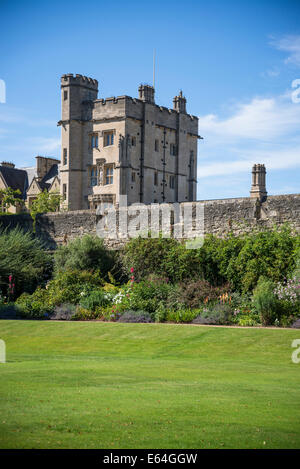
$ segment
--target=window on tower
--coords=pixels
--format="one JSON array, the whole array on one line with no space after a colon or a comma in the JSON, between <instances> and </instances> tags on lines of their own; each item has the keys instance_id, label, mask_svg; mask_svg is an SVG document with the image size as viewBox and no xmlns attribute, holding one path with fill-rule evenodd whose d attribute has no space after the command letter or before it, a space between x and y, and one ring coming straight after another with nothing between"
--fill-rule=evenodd
<instances>
[{"instance_id":1,"label":"window on tower","mask_svg":"<svg viewBox=\"0 0 300 469\"><path fill-rule=\"evenodd\" d=\"M176 156L177 152L177 148L175 144L171 143L170 146L170 154L174 156Z\"/></svg>"},{"instance_id":2,"label":"window on tower","mask_svg":"<svg viewBox=\"0 0 300 469\"><path fill-rule=\"evenodd\" d=\"M67 148L64 148L63 151L63 165L67 165Z\"/></svg>"},{"instance_id":3,"label":"window on tower","mask_svg":"<svg viewBox=\"0 0 300 469\"><path fill-rule=\"evenodd\" d=\"M114 131L107 131L103 133L103 146L110 146L114 144Z\"/></svg>"},{"instance_id":4,"label":"window on tower","mask_svg":"<svg viewBox=\"0 0 300 469\"><path fill-rule=\"evenodd\" d=\"M98 134L92 134L90 137L90 146L93 150L93 148L98 148Z\"/></svg>"},{"instance_id":5,"label":"window on tower","mask_svg":"<svg viewBox=\"0 0 300 469\"><path fill-rule=\"evenodd\" d=\"M96 167L92 167L90 170L90 186L92 187L96 186L98 182L97 183L98 177L98 171Z\"/></svg>"},{"instance_id":6,"label":"window on tower","mask_svg":"<svg viewBox=\"0 0 300 469\"><path fill-rule=\"evenodd\" d=\"M111 184L113 184L113 166L111 165L107 166L106 165L105 172L105 183L106 185Z\"/></svg>"},{"instance_id":7,"label":"window on tower","mask_svg":"<svg viewBox=\"0 0 300 469\"><path fill-rule=\"evenodd\" d=\"M174 189L175 187L175 176L171 175L170 174L169 181L169 185L171 189Z\"/></svg>"}]
</instances>

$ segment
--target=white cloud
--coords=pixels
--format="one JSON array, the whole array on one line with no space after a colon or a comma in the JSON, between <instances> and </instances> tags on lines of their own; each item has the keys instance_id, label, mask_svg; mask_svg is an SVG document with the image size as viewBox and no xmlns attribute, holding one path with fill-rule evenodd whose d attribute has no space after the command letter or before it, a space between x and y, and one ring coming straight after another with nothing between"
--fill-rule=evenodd
<instances>
[{"instance_id":1,"label":"white cloud","mask_svg":"<svg viewBox=\"0 0 300 469\"><path fill-rule=\"evenodd\" d=\"M277 49L288 53L288 56L286 60L285 58L285 63L291 63L297 66L300 66L300 35L287 35L277 40L274 39L270 42L272 46L273 46Z\"/></svg>"},{"instance_id":2,"label":"white cloud","mask_svg":"<svg viewBox=\"0 0 300 469\"><path fill-rule=\"evenodd\" d=\"M291 133L300 128L300 107L291 101L290 94L286 97L272 98L255 98L251 101L247 103L238 104L233 111L232 115L224 119L220 119L216 115L210 114L199 118L199 133L205 137L205 134L214 135L228 139L234 138L239 139L262 140L270 140L286 134Z\"/></svg>"},{"instance_id":3,"label":"white cloud","mask_svg":"<svg viewBox=\"0 0 300 469\"><path fill-rule=\"evenodd\" d=\"M235 106L226 117L221 117L211 114L199 117L199 132L204 138L199 145L198 178L203 180L207 178L215 178L237 174L250 174L252 165L256 163L264 163L269 170L300 168L300 104L295 104L291 101L290 94L286 93L285 95L274 97L256 97L247 103L241 103ZM232 178L227 176L226 180L229 184Z\"/></svg>"},{"instance_id":4,"label":"white cloud","mask_svg":"<svg viewBox=\"0 0 300 469\"><path fill-rule=\"evenodd\" d=\"M32 127L39 127L43 126L51 128L55 127L57 124L57 122L53 120L41 118L41 117L30 110L26 110L22 108L17 108L9 106L6 104L0 106L0 121L1 125L10 124L21 124Z\"/></svg>"},{"instance_id":5,"label":"white cloud","mask_svg":"<svg viewBox=\"0 0 300 469\"><path fill-rule=\"evenodd\" d=\"M50 138L38 137L36 138L28 139L28 145L30 145L33 149L37 149L40 153L45 153L55 151L59 149L60 147L61 142L59 138Z\"/></svg>"},{"instance_id":6,"label":"white cloud","mask_svg":"<svg viewBox=\"0 0 300 469\"><path fill-rule=\"evenodd\" d=\"M60 143L61 143L59 138L51 137L35 137L31 138L18 139L18 143L3 145L1 145L1 151L11 151L23 153L27 153L29 151L34 155L39 154L44 155L57 151L60 147Z\"/></svg>"},{"instance_id":7,"label":"white cloud","mask_svg":"<svg viewBox=\"0 0 300 469\"><path fill-rule=\"evenodd\" d=\"M198 179L202 178L233 174L245 172L250 172L253 164L258 163L264 163L267 167L267 169L275 170L279 169L300 168L300 143L299 146L291 149L291 148L277 150L272 149L266 151L256 148L246 151L244 148L242 151L244 159L233 160L224 162L218 161L208 164L201 164L201 159L198 166Z\"/></svg>"}]
</instances>

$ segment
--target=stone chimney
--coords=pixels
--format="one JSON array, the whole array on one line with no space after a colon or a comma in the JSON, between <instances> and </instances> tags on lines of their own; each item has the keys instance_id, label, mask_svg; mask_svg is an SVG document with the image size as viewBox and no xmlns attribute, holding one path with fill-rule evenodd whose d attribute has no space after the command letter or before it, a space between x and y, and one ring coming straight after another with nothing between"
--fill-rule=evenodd
<instances>
[{"instance_id":1,"label":"stone chimney","mask_svg":"<svg viewBox=\"0 0 300 469\"><path fill-rule=\"evenodd\" d=\"M173 102L173 109L178 112L181 113L186 113L186 98L182 95L182 91L180 91L179 95L174 97Z\"/></svg>"},{"instance_id":2,"label":"stone chimney","mask_svg":"<svg viewBox=\"0 0 300 469\"><path fill-rule=\"evenodd\" d=\"M154 87L153 87L149 85L140 85L138 90L139 92L139 99L143 101L151 104L155 104L154 96L155 92Z\"/></svg>"},{"instance_id":3,"label":"stone chimney","mask_svg":"<svg viewBox=\"0 0 300 469\"><path fill-rule=\"evenodd\" d=\"M265 165L263 164L255 164L252 169L252 185L250 193L250 197L260 199L258 200L263 201L265 200L267 196L266 185L266 172Z\"/></svg>"},{"instance_id":4,"label":"stone chimney","mask_svg":"<svg viewBox=\"0 0 300 469\"><path fill-rule=\"evenodd\" d=\"M37 173L36 179L40 182L43 178L48 172L54 164L59 164L60 162L59 160L50 157L36 156L36 175Z\"/></svg>"},{"instance_id":5,"label":"stone chimney","mask_svg":"<svg viewBox=\"0 0 300 469\"><path fill-rule=\"evenodd\" d=\"M15 168L15 164L11 162L9 162L3 161L2 163L1 161L1 166L12 168Z\"/></svg>"}]
</instances>

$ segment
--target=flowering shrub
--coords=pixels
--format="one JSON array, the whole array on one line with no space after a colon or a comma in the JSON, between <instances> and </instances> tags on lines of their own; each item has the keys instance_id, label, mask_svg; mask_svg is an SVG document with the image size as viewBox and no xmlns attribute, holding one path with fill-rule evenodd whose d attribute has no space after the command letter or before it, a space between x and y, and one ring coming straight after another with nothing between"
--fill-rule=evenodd
<instances>
[{"instance_id":1,"label":"flowering shrub","mask_svg":"<svg viewBox=\"0 0 300 469\"><path fill-rule=\"evenodd\" d=\"M96 307L103 307L107 306L112 303L112 299L114 298L114 294L103 290L104 289L98 289L85 293L83 290L81 293L81 298L79 303L83 308L91 310L95 310Z\"/></svg>"},{"instance_id":2,"label":"flowering shrub","mask_svg":"<svg viewBox=\"0 0 300 469\"><path fill-rule=\"evenodd\" d=\"M23 316L31 318L37 317L41 318L49 314L54 311L55 307L65 303L75 304L75 305L79 304L81 299L96 287L97 285L99 289L103 282L98 273L93 273L85 271L68 271L59 274L47 284L45 288L39 288L31 295L25 293L18 298L16 303L21 309Z\"/></svg>"},{"instance_id":3,"label":"flowering shrub","mask_svg":"<svg viewBox=\"0 0 300 469\"><path fill-rule=\"evenodd\" d=\"M284 283L279 283L277 284L275 290L274 288L274 293L279 300L287 301L288 302L294 305L295 305L300 302L300 279L295 276L294 277L288 280Z\"/></svg>"},{"instance_id":4,"label":"flowering shrub","mask_svg":"<svg viewBox=\"0 0 300 469\"><path fill-rule=\"evenodd\" d=\"M189 308L199 308L203 303L206 304L213 301L216 302L225 302L229 301L230 296L227 292L231 290L230 289L229 283L219 287L213 287L208 281L204 280L196 280L198 281L193 281L181 283L180 286L179 297L184 305Z\"/></svg>"}]
</instances>

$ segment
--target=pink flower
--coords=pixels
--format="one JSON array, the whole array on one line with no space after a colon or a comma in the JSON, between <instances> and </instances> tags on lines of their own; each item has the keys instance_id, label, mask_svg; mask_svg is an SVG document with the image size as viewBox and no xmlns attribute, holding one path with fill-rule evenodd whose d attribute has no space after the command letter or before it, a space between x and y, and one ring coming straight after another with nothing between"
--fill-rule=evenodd
<instances>
[{"instance_id":1,"label":"pink flower","mask_svg":"<svg viewBox=\"0 0 300 469\"><path fill-rule=\"evenodd\" d=\"M131 274L132 273L134 272L134 268L132 267L130 270Z\"/></svg>"}]
</instances>

